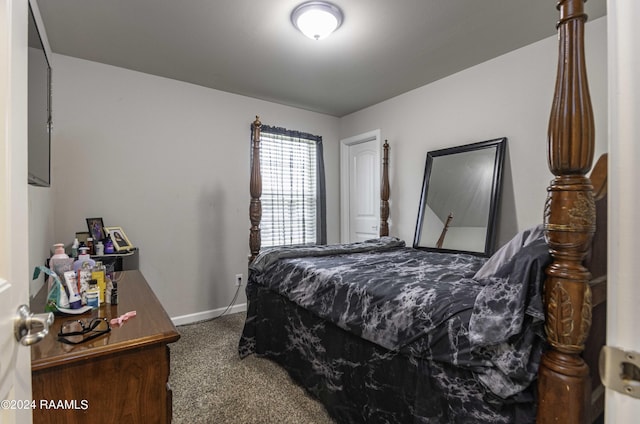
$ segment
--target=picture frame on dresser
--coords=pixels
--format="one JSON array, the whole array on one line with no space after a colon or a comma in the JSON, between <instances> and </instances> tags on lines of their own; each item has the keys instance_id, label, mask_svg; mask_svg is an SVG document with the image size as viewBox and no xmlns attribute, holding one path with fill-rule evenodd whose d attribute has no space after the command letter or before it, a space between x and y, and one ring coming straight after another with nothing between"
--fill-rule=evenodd
<instances>
[{"instance_id":1,"label":"picture frame on dresser","mask_svg":"<svg viewBox=\"0 0 640 424\"><path fill-rule=\"evenodd\" d=\"M90 233L85 231L83 232L76 232L75 234L75 238L77 238L79 242L81 242L86 243L88 238L91 237Z\"/></svg>"},{"instance_id":2,"label":"picture frame on dresser","mask_svg":"<svg viewBox=\"0 0 640 424\"><path fill-rule=\"evenodd\" d=\"M96 241L103 240L106 238L104 227L103 218L86 218L87 226L92 238Z\"/></svg>"},{"instance_id":3,"label":"picture frame on dresser","mask_svg":"<svg viewBox=\"0 0 640 424\"><path fill-rule=\"evenodd\" d=\"M125 251L132 250L134 247L129 240L125 233L121 227L105 227L105 231L110 238L113 244L116 251L121 252Z\"/></svg>"}]
</instances>

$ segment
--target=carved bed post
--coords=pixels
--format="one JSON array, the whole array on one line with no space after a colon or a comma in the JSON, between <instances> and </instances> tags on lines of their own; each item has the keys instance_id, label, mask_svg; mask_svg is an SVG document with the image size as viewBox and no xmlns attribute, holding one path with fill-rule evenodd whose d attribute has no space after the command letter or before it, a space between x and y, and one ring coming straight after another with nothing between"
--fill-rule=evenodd
<instances>
[{"instance_id":1,"label":"carved bed post","mask_svg":"<svg viewBox=\"0 0 640 424\"><path fill-rule=\"evenodd\" d=\"M252 125L252 153L250 183L250 192L251 198L249 211L249 215L251 224L249 241L250 251L249 264L253 261L260 251L261 243L260 223L262 214L261 202L260 198L262 193L262 186L260 164L260 137L261 123L257 115Z\"/></svg>"},{"instance_id":2,"label":"carved bed post","mask_svg":"<svg viewBox=\"0 0 640 424\"><path fill-rule=\"evenodd\" d=\"M388 170L389 162L389 145L386 139L383 148L382 175L381 197L380 214L380 237L387 236L389 235L389 228L388 224L389 212L389 203L390 191Z\"/></svg>"},{"instance_id":3,"label":"carved bed post","mask_svg":"<svg viewBox=\"0 0 640 424\"><path fill-rule=\"evenodd\" d=\"M540 365L538 386L539 401L537 423L590 423L590 383L588 367L580 356L590 329L592 304L589 284L590 274L582 263L588 251L595 228L595 207L591 182L585 175L591 167L594 148L594 125L584 57L584 27L587 17L584 13L584 0L561 0L556 4L561 16L558 23L559 45L558 71L548 131L548 166L555 177L548 188L548 195L545 207L545 233L554 262L546 269L545 294L546 316L545 330L550 347L544 354Z\"/></svg>"}]
</instances>

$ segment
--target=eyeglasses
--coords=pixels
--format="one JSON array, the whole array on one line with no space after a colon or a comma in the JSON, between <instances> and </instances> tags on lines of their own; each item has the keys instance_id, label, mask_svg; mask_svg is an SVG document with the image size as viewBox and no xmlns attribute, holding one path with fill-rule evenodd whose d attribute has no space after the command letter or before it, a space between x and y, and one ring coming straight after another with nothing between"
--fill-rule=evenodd
<instances>
[{"instance_id":1,"label":"eyeglasses","mask_svg":"<svg viewBox=\"0 0 640 424\"><path fill-rule=\"evenodd\" d=\"M64 343L73 345L82 343L96 338L111 331L111 328L107 319L105 318L95 318L90 320L78 320L68 321L62 324L61 328L58 334L58 341Z\"/></svg>"}]
</instances>

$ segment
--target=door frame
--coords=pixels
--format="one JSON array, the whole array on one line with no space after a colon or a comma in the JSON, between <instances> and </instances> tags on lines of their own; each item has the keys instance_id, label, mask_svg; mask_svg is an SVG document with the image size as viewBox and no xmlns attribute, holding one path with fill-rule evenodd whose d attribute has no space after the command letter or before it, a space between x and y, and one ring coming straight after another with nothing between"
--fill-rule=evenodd
<instances>
[{"instance_id":1,"label":"door frame","mask_svg":"<svg viewBox=\"0 0 640 424\"><path fill-rule=\"evenodd\" d=\"M377 154L377 161L381 169L381 133L380 128L340 140L340 194L341 198L340 207L340 239L343 244L349 242L350 222L350 210L349 206L350 192L349 180L350 174L349 148L354 145L369 142L374 142ZM380 181L379 179L373 182L378 189L377 192L380 192Z\"/></svg>"}]
</instances>

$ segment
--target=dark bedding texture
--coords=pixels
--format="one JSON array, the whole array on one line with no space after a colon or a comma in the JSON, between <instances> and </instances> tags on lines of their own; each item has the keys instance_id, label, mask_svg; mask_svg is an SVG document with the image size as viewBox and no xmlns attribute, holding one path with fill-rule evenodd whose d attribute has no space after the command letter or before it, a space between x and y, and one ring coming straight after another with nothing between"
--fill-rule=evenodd
<instances>
[{"instance_id":1,"label":"dark bedding texture","mask_svg":"<svg viewBox=\"0 0 640 424\"><path fill-rule=\"evenodd\" d=\"M535 421L535 377L544 343L542 289L544 270L550 259L544 238L525 246L492 276L481 280L471 279L486 259L471 255L430 252L405 247L403 241L388 237L362 243L306 248L273 249L261 254L251 266L247 289L247 318L239 347L240 357L255 353L280 363L295 380L321 401L339 423L526 423Z\"/></svg>"}]
</instances>

